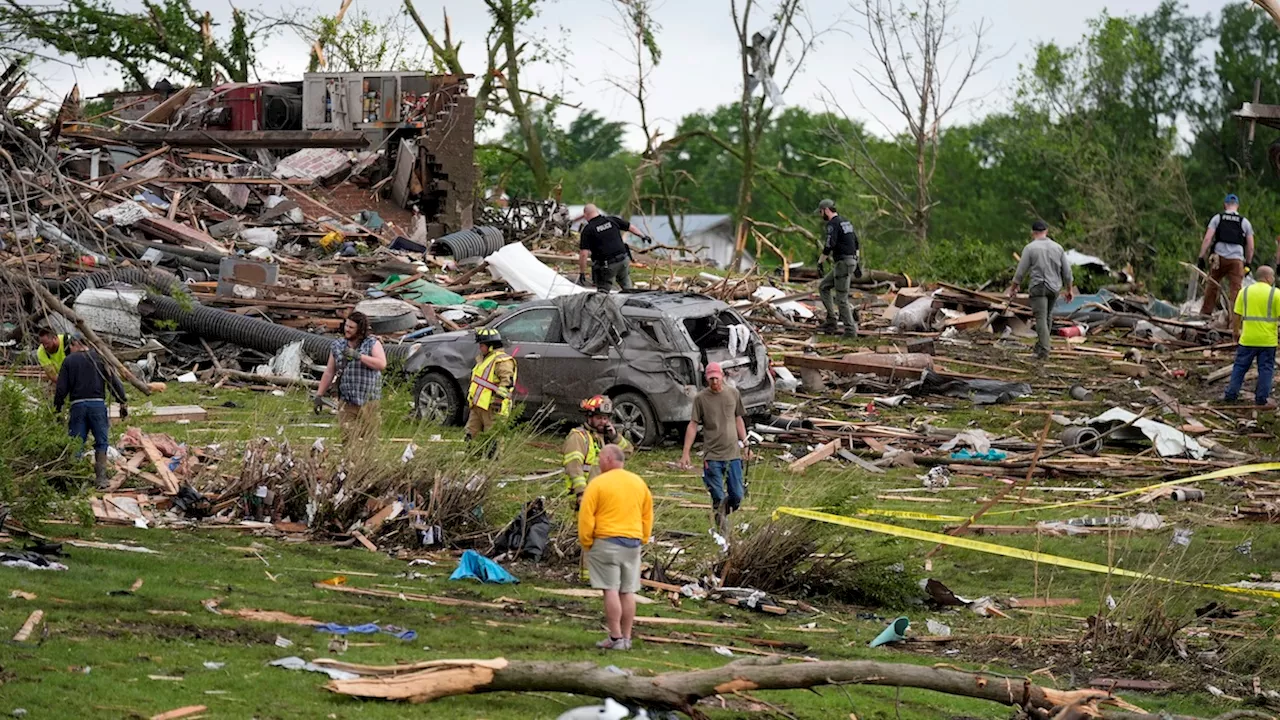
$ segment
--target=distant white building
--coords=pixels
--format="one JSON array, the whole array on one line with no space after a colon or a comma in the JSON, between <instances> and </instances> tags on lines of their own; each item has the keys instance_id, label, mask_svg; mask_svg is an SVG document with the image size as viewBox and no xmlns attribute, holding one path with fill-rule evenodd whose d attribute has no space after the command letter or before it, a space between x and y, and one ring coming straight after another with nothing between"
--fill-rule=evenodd
<instances>
[{"instance_id":1,"label":"distant white building","mask_svg":"<svg viewBox=\"0 0 1280 720\"><path fill-rule=\"evenodd\" d=\"M728 268L733 260L735 245L735 230L731 215L687 214L675 217L676 227L683 238L684 246L694 252L698 258L712 262L717 268ZM631 223L651 237L656 245L677 246L677 233L671 226L666 215L633 215L630 219ZM744 251L737 270L742 271L754 267L754 259L749 251ZM644 248L644 243L638 239L632 239L637 247Z\"/></svg>"},{"instance_id":2,"label":"distant white building","mask_svg":"<svg viewBox=\"0 0 1280 720\"><path fill-rule=\"evenodd\" d=\"M676 226L683 236L684 245L700 259L711 262L718 268L727 268L733 260L735 241L735 228L731 215L699 214L676 215ZM662 246L678 246L677 233L673 231L666 215L632 215L629 219L631 223L651 237L655 245ZM571 228L577 232L584 223L582 216L584 205L568 205ZM755 266L754 258L749 249L744 251L738 270L746 270ZM631 237L628 241L636 250L648 247L640 238ZM669 255L669 251L657 250L654 255ZM604 214L612 214L603 209Z\"/></svg>"}]
</instances>

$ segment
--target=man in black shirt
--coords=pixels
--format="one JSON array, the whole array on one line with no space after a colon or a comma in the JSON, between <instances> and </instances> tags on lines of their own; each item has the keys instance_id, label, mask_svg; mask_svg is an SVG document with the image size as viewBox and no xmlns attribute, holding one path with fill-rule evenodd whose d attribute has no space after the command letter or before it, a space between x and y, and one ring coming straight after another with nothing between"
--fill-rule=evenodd
<instances>
[{"instance_id":1,"label":"man in black shirt","mask_svg":"<svg viewBox=\"0 0 1280 720\"><path fill-rule=\"evenodd\" d=\"M830 256L833 261L833 268L822 280L819 286L820 296L826 312L826 319L820 330L833 335L837 329L836 319L838 306L839 318L844 327L844 337L857 337L857 325L849 304L849 290L851 277L862 277L859 241L851 223L838 214L833 200L825 199L819 203L819 212L825 221L825 243L819 262ZM833 291L835 296L833 305Z\"/></svg>"},{"instance_id":2,"label":"man in black shirt","mask_svg":"<svg viewBox=\"0 0 1280 720\"><path fill-rule=\"evenodd\" d=\"M618 217L601 215L595 204L587 204L584 209L583 216L586 222L580 232L580 250L579 263L580 271L577 281L579 285L586 285L586 265L589 254L592 262L592 281L598 290L610 291L615 278L622 289L631 289L632 285L629 273L630 253L622 237L622 232L626 231L651 242L638 228Z\"/></svg>"},{"instance_id":3,"label":"man in black shirt","mask_svg":"<svg viewBox=\"0 0 1280 720\"><path fill-rule=\"evenodd\" d=\"M54 405L55 411L60 413L64 402L69 398L71 404L68 425L69 434L85 442L91 430L94 436L96 485L101 489L109 485L106 477L109 423L106 396L108 387L119 403L121 419L129 417L124 389L119 379L95 352L89 350L83 338L76 334L70 340L69 351L58 374Z\"/></svg>"}]
</instances>

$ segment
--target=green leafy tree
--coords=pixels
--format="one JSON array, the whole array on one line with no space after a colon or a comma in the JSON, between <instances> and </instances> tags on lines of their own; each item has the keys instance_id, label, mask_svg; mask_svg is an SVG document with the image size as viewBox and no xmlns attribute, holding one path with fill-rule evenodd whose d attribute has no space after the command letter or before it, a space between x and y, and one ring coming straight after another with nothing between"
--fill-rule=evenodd
<instances>
[{"instance_id":1,"label":"green leafy tree","mask_svg":"<svg viewBox=\"0 0 1280 720\"><path fill-rule=\"evenodd\" d=\"M119 11L110 0L70 0L54 5L24 5L15 0L7 0L0 7L0 32L34 51L47 49L82 60L101 59L119 66L134 87L151 88L153 69L209 86L219 81L248 82L256 57L256 47L278 23L266 21L257 13L232 8L229 30L219 34L211 13L197 11L188 0L144 0L141 12Z\"/></svg>"}]
</instances>

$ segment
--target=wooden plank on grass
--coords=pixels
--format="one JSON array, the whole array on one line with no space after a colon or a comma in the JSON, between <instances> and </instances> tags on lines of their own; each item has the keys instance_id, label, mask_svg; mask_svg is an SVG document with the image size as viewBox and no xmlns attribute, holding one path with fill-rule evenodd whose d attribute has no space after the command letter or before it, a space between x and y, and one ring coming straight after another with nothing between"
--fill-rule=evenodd
<instances>
[{"instance_id":1,"label":"wooden plank on grass","mask_svg":"<svg viewBox=\"0 0 1280 720\"><path fill-rule=\"evenodd\" d=\"M840 439L838 438L821 446L817 449L803 457L791 463L788 468L790 473L802 473L810 466L825 459L832 457L840 447Z\"/></svg>"},{"instance_id":2,"label":"wooden plank on grass","mask_svg":"<svg viewBox=\"0 0 1280 720\"><path fill-rule=\"evenodd\" d=\"M44 614L44 610L34 610L11 640L15 642L26 642L30 637L43 618Z\"/></svg>"},{"instance_id":3,"label":"wooden plank on grass","mask_svg":"<svg viewBox=\"0 0 1280 720\"><path fill-rule=\"evenodd\" d=\"M448 606L466 607L482 609L504 610L508 606L504 604L474 601L438 596L351 587L352 586L342 586L326 585L322 583L313 583L313 587L324 590L376 597L390 598L418 602L426 602Z\"/></svg>"},{"instance_id":4,"label":"wooden plank on grass","mask_svg":"<svg viewBox=\"0 0 1280 720\"><path fill-rule=\"evenodd\" d=\"M377 546L373 543L364 535L358 531L352 531L351 534L364 548L371 552L378 552Z\"/></svg>"},{"instance_id":5,"label":"wooden plank on grass","mask_svg":"<svg viewBox=\"0 0 1280 720\"><path fill-rule=\"evenodd\" d=\"M207 706L203 705L194 705L179 708L152 716L150 720L177 720L199 714L207 711Z\"/></svg>"}]
</instances>

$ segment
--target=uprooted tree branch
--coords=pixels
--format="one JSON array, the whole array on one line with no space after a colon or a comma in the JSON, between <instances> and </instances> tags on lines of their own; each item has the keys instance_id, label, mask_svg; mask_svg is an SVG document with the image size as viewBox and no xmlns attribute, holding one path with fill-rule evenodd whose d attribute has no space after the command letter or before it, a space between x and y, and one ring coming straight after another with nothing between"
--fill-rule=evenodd
<instances>
[{"instance_id":1,"label":"uprooted tree branch","mask_svg":"<svg viewBox=\"0 0 1280 720\"><path fill-rule=\"evenodd\" d=\"M670 672L649 677L618 674L589 662L561 662L490 660L438 660L403 666L380 667L356 665L321 659L315 663L365 676L358 679L333 681L326 686L331 691L356 697L427 702L449 696L494 692L563 692L605 698L650 708L676 710L697 719L706 717L696 706L701 699L718 695L759 690L806 689L829 685L871 685L920 688L954 695L982 699L1035 712L1075 706L1103 718L1129 718L1144 711L1104 691L1090 689L1065 691L1040 686L1025 678L947 668L872 661L832 661L783 664L780 657L739 660L718 668L681 672ZM1195 720L1184 716L1170 716L1174 720Z\"/></svg>"}]
</instances>

